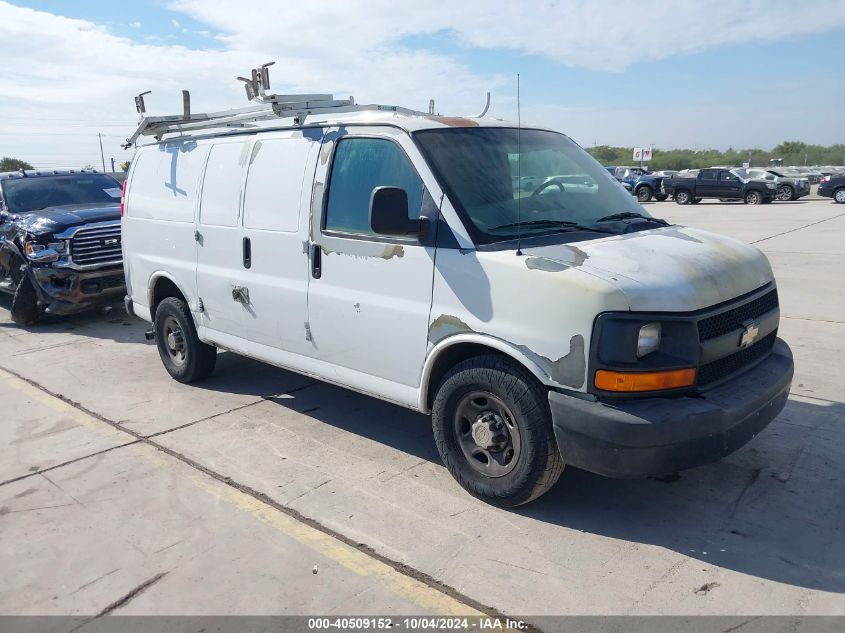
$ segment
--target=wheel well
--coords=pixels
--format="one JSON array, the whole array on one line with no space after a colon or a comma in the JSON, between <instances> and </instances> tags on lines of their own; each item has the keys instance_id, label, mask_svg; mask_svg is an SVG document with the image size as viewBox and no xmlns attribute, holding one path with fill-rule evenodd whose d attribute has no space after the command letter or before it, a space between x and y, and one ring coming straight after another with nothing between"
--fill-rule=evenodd
<instances>
[{"instance_id":1,"label":"wheel well","mask_svg":"<svg viewBox=\"0 0 845 633\"><path fill-rule=\"evenodd\" d=\"M429 375L426 390L426 406L430 411L436 396L437 389L445 376L454 366L470 358L487 355L495 355L510 359L524 367L529 375L536 379L534 373L517 359L500 350L481 343L463 342L449 346L437 355ZM536 381L542 386L541 381Z\"/></svg>"},{"instance_id":2,"label":"wheel well","mask_svg":"<svg viewBox=\"0 0 845 633\"><path fill-rule=\"evenodd\" d=\"M186 299L175 283L170 279L166 277L160 277L154 282L151 306L151 315L155 315L156 309L160 302L166 298L171 297L179 298L187 303Z\"/></svg>"}]
</instances>

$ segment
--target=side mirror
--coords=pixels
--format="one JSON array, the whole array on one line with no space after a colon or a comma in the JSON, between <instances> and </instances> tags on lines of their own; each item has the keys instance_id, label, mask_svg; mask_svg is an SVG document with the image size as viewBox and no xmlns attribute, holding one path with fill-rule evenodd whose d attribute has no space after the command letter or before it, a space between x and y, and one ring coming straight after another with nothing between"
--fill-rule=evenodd
<instances>
[{"instance_id":1,"label":"side mirror","mask_svg":"<svg viewBox=\"0 0 845 633\"><path fill-rule=\"evenodd\" d=\"M408 215L408 200L406 190L396 187L384 186L375 188L371 196L369 210L369 223L371 228L376 234L392 236L406 237L410 236L424 237L428 222L426 218L410 219Z\"/></svg>"}]
</instances>

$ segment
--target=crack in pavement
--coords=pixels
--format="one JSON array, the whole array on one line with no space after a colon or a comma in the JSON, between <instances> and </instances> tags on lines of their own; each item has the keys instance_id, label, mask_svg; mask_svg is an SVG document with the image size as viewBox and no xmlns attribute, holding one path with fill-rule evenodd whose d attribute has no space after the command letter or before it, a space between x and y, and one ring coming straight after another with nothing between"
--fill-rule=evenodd
<instances>
[{"instance_id":1,"label":"crack in pavement","mask_svg":"<svg viewBox=\"0 0 845 633\"><path fill-rule=\"evenodd\" d=\"M104 616L124 606L166 576L170 572L161 572L137 586L120 598L107 606L94 617L97 618Z\"/></svg>"},{"instance_id":2,"label":"crack in pavement","mask_svg":"<svg viewBox=\"0 0 845 633\"><path fill-rule=\"evenodd\" d=\"M6 368L8 373L36 388L48 395L74 407L91 417L107 425L130 435L137 440L129 444L144 444L179 461L217 481L287 516L296 521L364 554L370 558L392 569L403 576L410 578L464 605L491 617L506 618L505 614L491 606L485 605L426 573L381 554L368 545L334 530L288 506L277 502L266 494L236 481L209 468L191 458L156 441L99 414L61 394L54 393L37 382ZM164 572L144 583L122 598L104 609L96 618L120 607L156 582L168 572ZM298 391L320 383L315 382L285 393ZM80 628L91 621L88 620L75 628ZM536 627L529 627L525 630L537 631Z\"/></svg>"},{"instance_id":3,"label":"crack in pavement","mask_svg":"<svg viewBox=\"0 0 845 633\"><path fill-rule=\"evenodd\" d=\"M42 469L37 470L23 475L0 482L0 487L38 475L66 466L118 449L136 444L141 441L135 438L135 440L108 448L83 456L76 458Z\"/></svg>"},{"instance_id":4,"label":"crack in pavement","mask_svg":"<svg viewBox=\"0 0 845 633\"><path fill-rule=\"evenodd\" d=\"M835 219L845 216L845 213L842 213L799 227L792 229L751 242L749 244L756 244L784 235L798 231Z\"/></svg>"}]
</instances>

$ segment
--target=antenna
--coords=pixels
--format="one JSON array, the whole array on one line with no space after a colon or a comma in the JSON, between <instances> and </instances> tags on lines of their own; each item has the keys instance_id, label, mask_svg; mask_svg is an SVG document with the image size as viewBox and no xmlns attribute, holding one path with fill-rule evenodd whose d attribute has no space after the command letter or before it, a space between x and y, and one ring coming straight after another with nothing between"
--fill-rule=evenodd
<instances>
[{"instance_id":1,"label":"antenna","mask_svg":"<svg viewBox=\"0 0 845 633\"><path fill-rule=\"evenodd\" d=\"M521 177L521 112L520 89L520 76L517 72L517 117L518 121L517 134L517 169L518 173L517 184L517 246L516 255L521 257L521 190L522 186Z\"/></svg>"}]
</instances>

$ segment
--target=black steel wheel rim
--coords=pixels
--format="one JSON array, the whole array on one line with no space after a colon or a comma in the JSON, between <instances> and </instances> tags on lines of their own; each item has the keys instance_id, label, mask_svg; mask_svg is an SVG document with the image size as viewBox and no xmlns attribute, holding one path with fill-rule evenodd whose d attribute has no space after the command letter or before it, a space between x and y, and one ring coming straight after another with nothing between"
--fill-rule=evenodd
<instances>
[{"instance_id":1,"label":"black steel wheel rim","mask_svg":"<svg viewBox=\"0 0 845 633\"><path fill-rule=\"evenodd\" d=\"M511 472L518 462L521 452L521 435L515 417L508 406L498 397L489 392L479 390L466 393L457 403L454 416L454 431L457 442L470 467L475 471L487 477L495 478L504 476Z\"/></svg>"}]
</instances>

